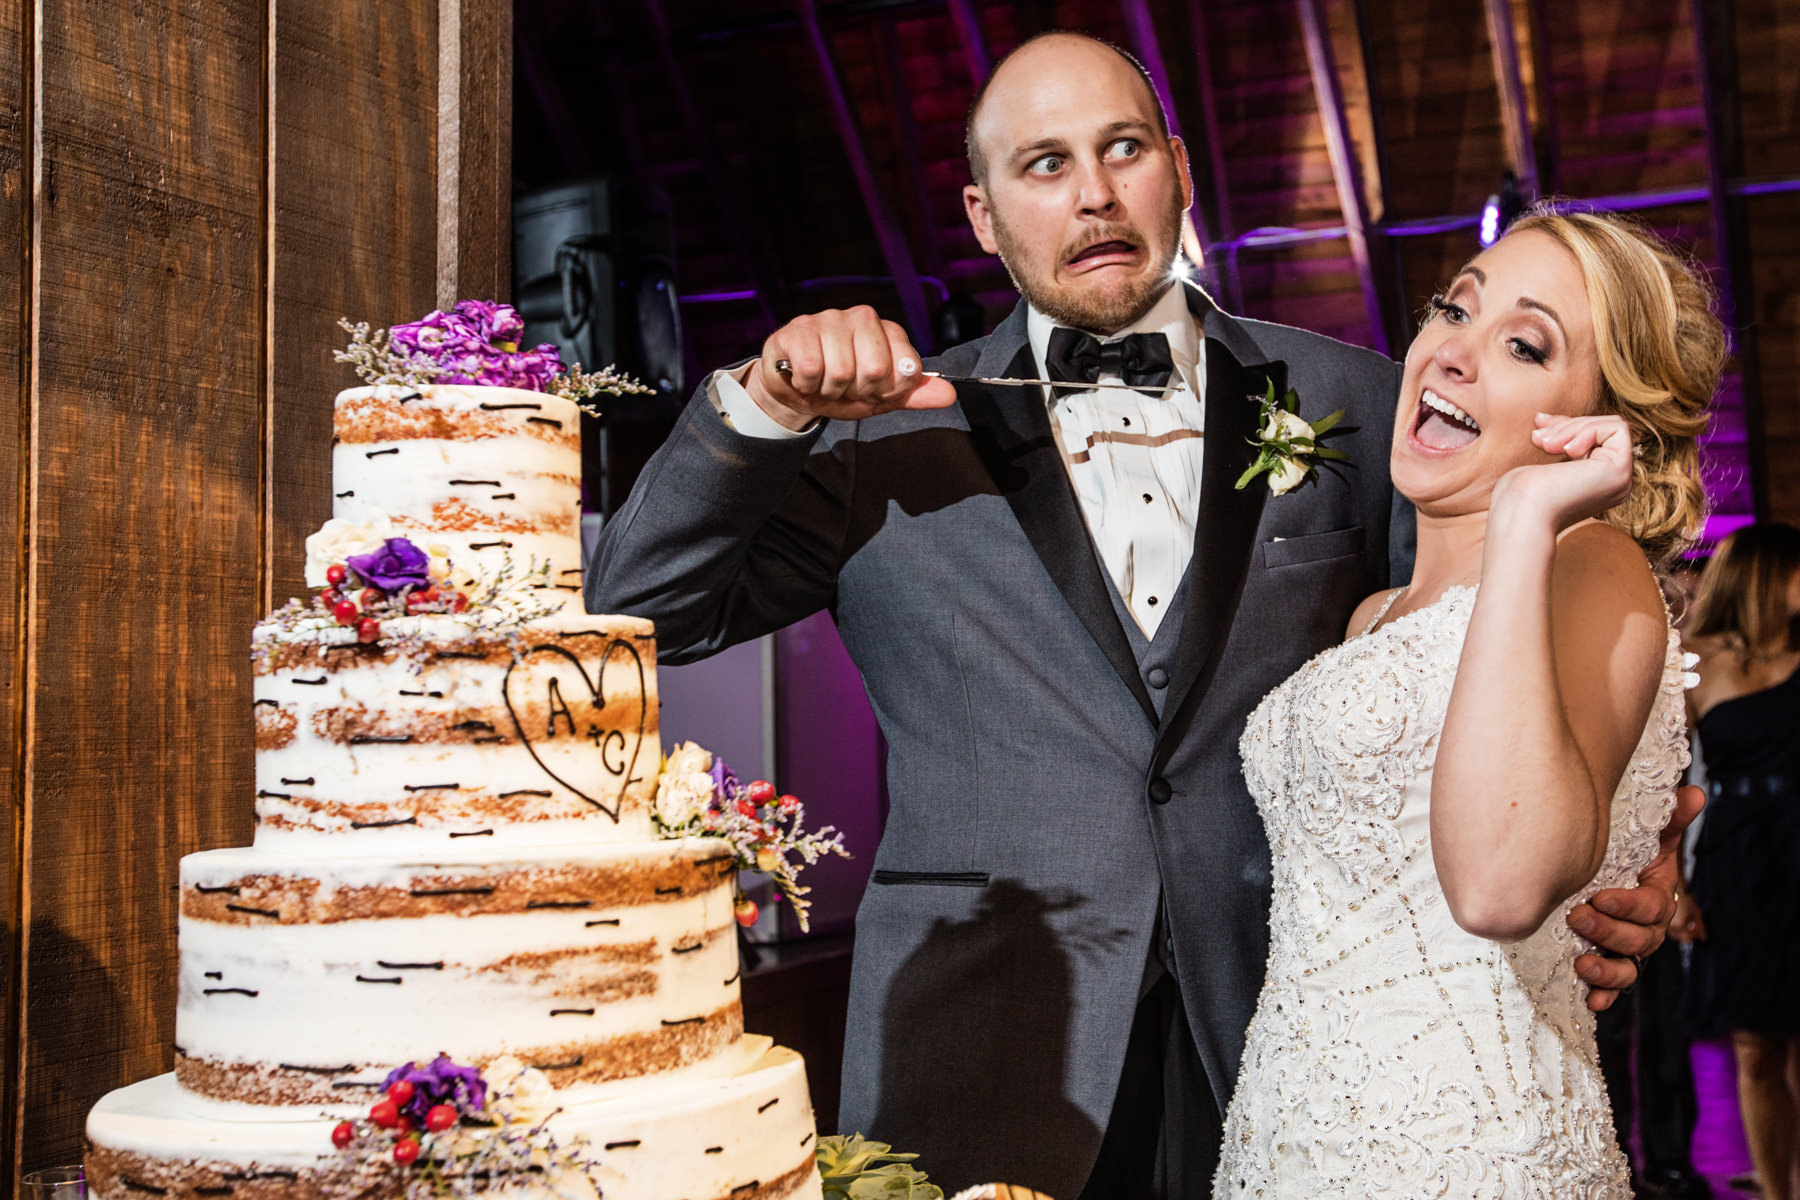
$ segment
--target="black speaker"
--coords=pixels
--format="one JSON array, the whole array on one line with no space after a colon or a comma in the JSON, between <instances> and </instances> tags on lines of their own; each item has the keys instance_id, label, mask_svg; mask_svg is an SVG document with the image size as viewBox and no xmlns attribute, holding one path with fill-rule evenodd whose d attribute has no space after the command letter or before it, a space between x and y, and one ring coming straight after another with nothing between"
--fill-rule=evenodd
<instances>
[{"instance_id":1,"label":"black speaker","mask_svg":"<svg viewBox=\"0 0 1800 1200\"><path fill-rule=\"evenodd\" d=\"M516 307L526 322L523 344L555 343L566 363L579 362L590 371L612 364L659 392L657 396L625 397L607 401L610 417L619 421L662 419L685 400L682 333L675 269L673 212L667 195L646 183L616 174L532 191L516 198L513 207L513 255Z\"/></svg>"}]
</instances>

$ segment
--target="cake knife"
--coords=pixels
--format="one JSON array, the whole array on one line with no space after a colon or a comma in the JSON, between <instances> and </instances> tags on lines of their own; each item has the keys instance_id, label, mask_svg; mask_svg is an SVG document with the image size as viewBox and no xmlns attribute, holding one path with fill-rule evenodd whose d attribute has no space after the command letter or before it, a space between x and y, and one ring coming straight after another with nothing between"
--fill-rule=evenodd
<instances>
[{"instance_id":1,"label":"cake knife","mask_svg":"<svg viewBox=\"0 0 1800 1200\"><path fill-rule=\"evenodd\" d=\"M1135 386L1122 382L1071 383L1036 379L1020 379L950 375L935 371L924 371L923 377L940 379L948 382L1006 386L1046 386L1073 390L1118 389L1165 396L1185 390L1185 384L1176 384ZM784 358L775 361L775 371L785 376L791 375L791 364Z\"/></svg>"}]
</instances>

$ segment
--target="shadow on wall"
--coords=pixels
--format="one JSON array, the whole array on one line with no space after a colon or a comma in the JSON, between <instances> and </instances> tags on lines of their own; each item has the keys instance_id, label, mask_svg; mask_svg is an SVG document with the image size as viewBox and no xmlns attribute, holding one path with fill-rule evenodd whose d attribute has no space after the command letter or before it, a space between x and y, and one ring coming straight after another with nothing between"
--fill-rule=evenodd
<instances>
[{"instance_id":1,"label":"shadow on wall","mask_svg":"<svg viewBox=\"0 0 1800 1200\"><path fill-rule=\"evenodd\" d=\"M86 1114L104 1094L126 1081L116 1076L126 1056L134 1014L128 1009L131 1001L114 986L104 965L82 944L45 919L32 923L29 948L26 1030L28 1041L20 1170L24 1172L81 1162Z\"/></svg>"}]
</instances>

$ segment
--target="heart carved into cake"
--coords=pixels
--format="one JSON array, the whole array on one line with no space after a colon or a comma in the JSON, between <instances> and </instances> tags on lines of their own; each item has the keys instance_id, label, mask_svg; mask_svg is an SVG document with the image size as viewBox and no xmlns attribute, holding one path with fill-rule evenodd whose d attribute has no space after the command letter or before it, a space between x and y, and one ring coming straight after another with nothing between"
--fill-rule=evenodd
<instances>
[{"instance_id":1,"label":"heart carved into cake","mask_svg":"<svg viewBox=\"0 0 1800 1200\"><path fill-rule=\"evenodd\" d=\"M617 822L626 788L637 781L635 774L648 712L645 667L637 648L627 641L615 638L602 657L595 678L590 679L577 656L560 646L538 644L519 656L506 673L503 696L519 737L541 769L560 785ZM597 756L607 775L617 779L617 789L607 803L568 781L590 773Z\"/></svg>"}]
</instances>

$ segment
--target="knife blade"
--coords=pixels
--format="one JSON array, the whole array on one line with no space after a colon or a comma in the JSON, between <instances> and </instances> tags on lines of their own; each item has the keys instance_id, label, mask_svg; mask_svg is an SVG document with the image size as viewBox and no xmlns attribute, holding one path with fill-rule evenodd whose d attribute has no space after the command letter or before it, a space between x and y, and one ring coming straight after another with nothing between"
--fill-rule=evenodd
<instances>
[{"instance_id":1,"label":"knife blade","mask_svg":"<svg viewBox=\"0 0 1800 1200\"><path fill-rule=\"evenodd\" d=\"M1121 382L1072 383L1035 379L1017 379L955 375L934 371L924 371L922 376L954 383L968 383L998 386L1040 386L1082 391L1100 389L1129 390L1147 394L1159 394L1164 396L1185 390L1185 384L1177 383L1140 387ZM791 365L787 359L776 359L775 370L785 376L791 375Z\"/></svg>"}]
</instances>

